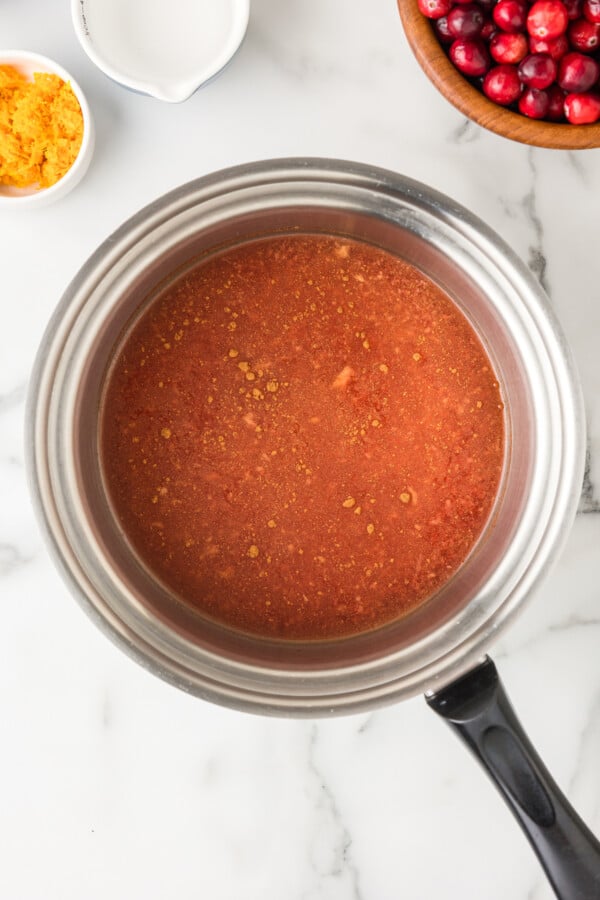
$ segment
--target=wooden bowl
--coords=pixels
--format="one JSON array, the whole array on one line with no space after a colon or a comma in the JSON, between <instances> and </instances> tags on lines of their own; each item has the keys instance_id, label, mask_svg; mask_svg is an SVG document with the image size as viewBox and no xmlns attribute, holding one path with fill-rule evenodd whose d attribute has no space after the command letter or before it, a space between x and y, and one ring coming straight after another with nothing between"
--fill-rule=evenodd
<instances>
[{"instance_id":1,"label":"wooden bowl","mask_svg":"<svg viewBox=\"0 0 600 900\"><path fill-rule=\"evenodd\" d=\"M549 148L575 150L600 147L600 122L592 125L573 125L566 123L554 123L531 119L494 103L468 81L453 65L436 36L431 23L419 10L417 0L397 0L400 16L410 47L426 75L447 100L466 116L481 126L504 137L526 144Z\"/></svg>"}]
</instances>

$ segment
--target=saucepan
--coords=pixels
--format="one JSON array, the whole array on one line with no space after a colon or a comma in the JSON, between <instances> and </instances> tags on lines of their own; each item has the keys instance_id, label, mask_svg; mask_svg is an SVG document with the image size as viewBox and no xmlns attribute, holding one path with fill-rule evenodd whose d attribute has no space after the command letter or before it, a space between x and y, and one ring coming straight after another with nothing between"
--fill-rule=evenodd
<instances>
[{"instance_id":1,"label":"saucepan","mask_svg":"<svg viewBox=\"0 0 600 900\"><path fill-rule=\"evenodd\" d=\"M294 716L325 716L363 711L423 692L432 708L453 725L490 774L528 836L558 896L566 900L600 897L600 846L559 791L515 717L487 650L523 607L557 555L574 516L581 486L584 460L584 421L580 388L571 355L541 287L508 246L481 221L446 196L395 173L355 163L318 159L288 159L260 162L225 170L182 186L139 212L103 243L74 278L46 330L33 372L28 402L28 465L33 497L53 555L73 593L100 628L137 661L171 683L202 698L253 713ZM113 346L131 319L157 288L207 253L261 236L297 232L334 234L368 242L397 254L426 274L454 299L478 333L499 376L506 412L506 455L500 490L486 531L459 571L438 593L410 615L369 633L337 640L303 642L260 639L216 624L179 603L136 556L112 511L103 483L98 450L98 417L102 387Z\"/></svg>"}]
</instances>

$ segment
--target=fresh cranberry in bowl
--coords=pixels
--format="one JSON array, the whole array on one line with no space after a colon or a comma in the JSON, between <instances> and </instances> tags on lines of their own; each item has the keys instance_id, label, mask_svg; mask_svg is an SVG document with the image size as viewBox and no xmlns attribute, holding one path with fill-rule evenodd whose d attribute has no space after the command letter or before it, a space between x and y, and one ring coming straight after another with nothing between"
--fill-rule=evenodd
<instances>
[{"instance_id":1,"label":"fresh cranberry in bowl","mask_svg":"<svg viewBox=\"0 0 600 900\"><path fill-rule=\"evenodd\" d=\"M547 116L549 105L549 98L548 93L544 90L528 87L521 95L518 102L518 106L519 110L522 114L534 119L542 119Z\"/></svg>"},{"instance_id":2,"label":"fresh cranberry in bowl","mask_svg":"<svg viewBox=\"0 0 600 900\"><path fill-rule=\"evenodd\" d=\"M483 75L489 69L491 62L488 50L485 44L481 40L467 39L456 39L450 47L449 55L456 68L469 77L477 77Z\"/></svg>"},{"instance_id":3,"label":"fresh cranberry in bowl","mask_svg":"<svg viewBox=\"0 0 600 900\"><path fill-rule=\"evenodd\" d=\"M511 65L499 65L489 70L484 79L483 84L483 90L487 97L502 106L508 106L515 102L520 96L523 86L519 78L518 72L516 67Z\"/></svg>"},{"instance_id":4,"label":"fresh cranberry in bowl","mask_svg":"<svg viewBox=\"0 0 600 900\"><path fill-rule=\"evenodd\" d=\"M501 64L518 64L527 55L529 47L527 39L523 33L509 33L500 31L496 33L489 43L490 54L495 61Z\"/></svg>"},{"instance_id":5,"label":"fresh cranberry in bowl","mask_svg":"<svg viewBox=\"0 0 600 900\"><path fill-rule=\"evenodd\" d=\"M453 5L452 0L418 0L418 6L421 13L427 17L433 19L437 19L448 14Z\"/></svg>"},{"instance_id":6,"label":"fresh cranberry in bowl","mask_svg":"<svg viewBox=\"0 0 600 900\"><path fill-rule=\"evenodd\" d=\"M553 84L547 91L549 101L547 113L547 119L554 122L563 122L565 119L564 102L567 95L557 84Z\"/></svg>"},{"instance_id":7,"label":"fresh cranberry in bowl","mask_svg":"<svg viewBox=\"0 0 600 900\"><path fill-rule=\"evenodd\" d=\"M555 81L557 73L557 64L548 54L528 54L521 62L518 68L518 74L521 81L526 85L532 88L540 89L544 89L548 87Z\"/></svg>"},{"instance_id":8,"label":"fresh cranberry in bowl","mask_svg":"<svg viewBox=\"0 0 600 900\"><path fill-rule=\"evenodd\" d=\"M584 93L594 86L600 75L600 64L594 59L586 55L576 52L572 52L565 55L559 63L557 81L560 87L568 92L579 93Z\"/></svg>"},{"instance_id":9,"label":"fresh cranberry in bowl","mask_svg":"<svg viewBox=\"0 0 600 900\"><path fill-rule=\"evenodd\" d=\"M593 124L600 120L600 96L590 93L572 93L567 95L564 102L565 114L568 121L572 124Z\"/></svg>"},{"instance_id":10,"label":"fresh cranberry in bowl","mask_svg":"<svg viewBox=\"0 0 600 900\"><path fill-rule=\"evenodd\" d=\"M580 18L582 15L582 10L583 0L562 0L566 9L569 20L574 20Z\"/></svg>"},{"instance_id":11,"label":"fresh cranberry in bowl","mask_svg":"<svg viewBox=\"0 0 600 900\"><path fill-rule=\"evenodd\" d=\"M582 10L585 18L594 23L600 23L600 0L584 0Z\"/></svg>"},{"instance_id":12,"label":"fresh cranberry in bowl","mask_svg":"<svg viewBox=\"0 0 600 900\"><path fill-rule=\"evenodd\" d=\"M511 33L516 33L524 30L527 20L527 6L524 0L499 0L493 8L492 16L496 25L504 31Z\"/></svg>"},{"instance_id":13,"label":"fresh cranberry in bowl","mask_svg":"<svg viewBox=\"0 0 600 900\"><path fill-rule=\"evenodd\" d=\"M482 9L475 3L455 6L447 15L448 29L455 38L473 38L479 36L482 30L484 23L484 15Z\"/></svg>"},{"instance_id":14,"label":"fresh cranberry in bowl","mask_svg":"<svg viewBox=\"0 0 600 900\"><path fill-rule=\"evenodd\" d=\"M558 60L569 51L570 45L566 34L562 34L550 40L529 36L529 48L532 53L545 53L552 57L553 60Z\"/></svg>"},{"instance_id":15,"label":"fresh cranberry in bowl","mask_svg":"<svg viewBox=\"0 0 600 900\"><path fill-rule=\"evenodd\" d=\"M600 23L591 22L584 18L580 18L571 22L568 31L569 42L573 48L581 52L586 53L594 52L598 48L600 41Z\"/></svg>"},{"instance_id":16,"label":"fresh cranberry in bowl","mask_svg":"<svg viewBox=\"0 0 600 900\"><path fill-rule=\"evenodd\" d=\"M446 15L433 21L433 26L438 40L443 44L451 44L455 39L448 27L448 20Z\"/></svg>"},{"instance_id":17,"label":"fresh cranberry in bowl","mask_svg":"<svg viewBox=\"0 0 600 900\"><path fill-rule=\"evenodd\" d=\"M484 41L490 42L494 36L498 33L498 29L496 28L495 24L492 19L485 20L481 31L480 36Z\"/></svg>"},{"instance_id":18,"label":"fresh cranberry in bowl","mask_svg":"<svg viewBox=\"0 0 600 900\"><path fill-rule=\"evenodd\" d=\"M548 39L556 38L567 30L569 20L567 10L562 0L536 0L530 8L526 19L527 30L531 36Z\"/></svg>"}]
</instances>

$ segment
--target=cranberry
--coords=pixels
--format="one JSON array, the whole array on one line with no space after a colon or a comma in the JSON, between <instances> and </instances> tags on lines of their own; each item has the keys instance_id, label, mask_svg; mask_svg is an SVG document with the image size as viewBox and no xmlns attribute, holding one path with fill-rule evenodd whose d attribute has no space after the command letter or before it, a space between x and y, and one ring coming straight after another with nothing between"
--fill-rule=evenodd
<instances>
[{"instance_id":1,"label":"cranberry","mask_svg":"<svg viewBox=\"0 0 600 900\"><path fill-rule=\"evenodd\" d=\"M497 29L492 19L487 19L484 23L481 30L480 37L484 40L490 42L497 33Z\"/></svg>"},{"instance_id":2,"label":"cranberry","mask_svg":"<svg viewBox=\"0 0 600 900\"><path fill-rule=\"evenodd\" d=\"M547 118L552 121L564 121L565 117L564 110L564 104L566 93L558 85L554 84L547 91L549 102L547 113Z\"/></svg>"},{"instance_id":3,"label":"cranberry","mask_svg":"<svg viewBox=\"0 0 600 900\"><path fill-rule=\"evenodd\" d=\"M558 60L569 51L570 45L566 34L562 34L555 38L548 40L532 37L529 40L529 46L532 53L545 53L552 57L553 60Z\"/></svg>"},{"instance_id":4,"label":"cranberry","mask_svg":"<svg viewBox=\"0 0 600 900\"><path fill-rule=\"evenodd\" d=\"M519 112L531 118L538 119L543 119L547 114L549 106L549 98L546 91L530 87L521 94L518 103Z\"/></svg>"},{"instance_id":5,"label":"cranberry","mask_svg":"<svg viewBox=\"0 0 600 900\"><path fill-rule=\"evenodd\" d=\"M568 92L585 93L596 83L600 74L600 66L597 61L581 53L571 52L563 57L559 64L557 81L560 87Z\"/></svg>"},{"instance_id":6,"label":"cranberry","mask_svg":"<svg viewBox=\"0 0 600 900\"><path fill-rule=\"evenodd\" d=\"M446 16L434 20L433 25L439 41L444 44L451 44L455 39L448 28L448 21Z\"/></svg>"},{"instance_id":7,"label":"cranberry","mask_svg":"<svg viewBox=\"0 0 600 900\"><path fill-rule=\"evenodd\" d=\"M600 119L600 98L598 95L589 93L571 93L565 98L564 105L565 114L568 121L572 124L592 124L596 122Z\"/></svg>"},{"instance_id":8,"label":"cranberry","mask_svg":"<svg viewBox=\"0 0 600 900\"><path fill-rule=\"evenodd\" d=\"M421 13L427 17L433 19L438 19L448 14L452 6L452 0L418 0L418 6Z\"/></svg>"},{"instance_id":9,"label":"cranberry","mask_svg":"<svg viewBox=\"0 0 600 900\"><path fill-rule=\"evenodd\" d=\"M568 16L566 6L559 0L536 0L530 8L527 18L527 30L532 36L551 39L558 36L566 31L568 24Z\"/></svg>"},{"instance_id":10,"label":"cranberry","mask_svg":"<svg viewBox=\"0 0 600 900\"><path fill-rule=\"evenodd\" d=\"M513 34L504 32L498 32L492 39L490 43L490 54L497 63L517 64L527 55L528 49L528 44L526 36L522 33L517 33Z\"/></svg>"},{"instance_id":11,"label":"cranberry","mask_svg":"<svg viewBox=\"0 0 600 900\"><path fill-rule=\"evenodd\" d=\"M455 66L464 74L470 77L476 77L483 74L489 69L491 61L486 45L481 40L459 38L454 41L450 48L449 53L451 59Z\"/></svg>"},{"instance_id":12,"label":"cranberry","mask_svg":"<svg viewBox=\"0 0 600 900\"><path fill-rule=\"evenodd\" d=\"M600 0L584 0L582 9L584 17L589 21L595 23L600 23Z\"/></svg>"},{"instance_id":13,"label":"cranberry","mask_svg":"<svg viewBox=\"0 0 600 900\"><path fill-rule=\"evenodd\" d=\"M523 83L533 88L542 89L549 87L555 80L557 72L557 64L551 57L545 54L530 54L523 59L518 68L519 77Z\"/></svg>"},{"instance_id":14,"label":"cranberry","mask_svg":"<svg viewBox=\"0 0 600 900\"><path fill-rule=\"evenodd\" d=\"M500 0L493 9L493 18L496 25L504 31L511 33L515 33L524 30L527 19L527 8L524 0Z\"/></svg>"},{"instance_id":15,"label":"cranberry","mask_svg":"<svg viewBox=\"0 0 600 900\"><path fill-rule=\"evenodd\" d=\"M582 14L582 0L563 0L567 13L569 20L574 20L579 18Z\"/></svg>"},{"instance_id":16,"label":"cranberry","mask_svg":"<svg viewBox=\"0 0 600 900\"><path fill-rule=\"evenodd\" d=\"M584 18L581 18L571 22L568 30L568 34L571 46L580 52L587 53L593 52L598 47L600 40L600 23L591 22Z\"/></svg>"},{"instance_id":17,"label":"cranberry","mask_svg":"<svg viewBox=\"0 0 600 900\"><path fill-rule=\"evenodd\" d=\"M518 75L517 68L511 65L500 65L490 69L485 78L483 84L483 90L487 97L497 103L504 106L510 105L518 99L521 93L522 85Z\"/></svg>"},{"instance_id":18,"label":"cranberry","mask_svg":"<svg viewBox=\"0 0 600 900\"><path fill-rule=\"evenodd\" d=\"M483 10L475 3L471 3L460 6L455 6L447 15L448 27L452 34L457 38L473 38L478 36L481 32L484 22Z\"/></svg>"}]
</instances>

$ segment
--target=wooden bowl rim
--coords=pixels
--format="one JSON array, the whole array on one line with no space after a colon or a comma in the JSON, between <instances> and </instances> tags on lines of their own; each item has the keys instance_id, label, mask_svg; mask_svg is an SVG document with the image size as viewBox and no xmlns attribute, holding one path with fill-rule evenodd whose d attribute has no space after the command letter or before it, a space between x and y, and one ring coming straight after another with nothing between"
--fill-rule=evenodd
<instances>
[{"instance_id":1,"label":"wooden bowl rim","mask_svg":"<svg viewBox=\"0 0 600 900\"><path fill-rule=\"evenodd\" d=\"M430 20L420 12L417 0L397 0L398 9L407 39L412 51L424 72L442 95L464 115L484 128L509 139L530 145L554 149L578 150L600 147L600 123L585 125L572 125L568 123L554 123L529 119L525 116L495 104L473 86L453 65L436 36Z\"/></svg>"}]
</instances>

